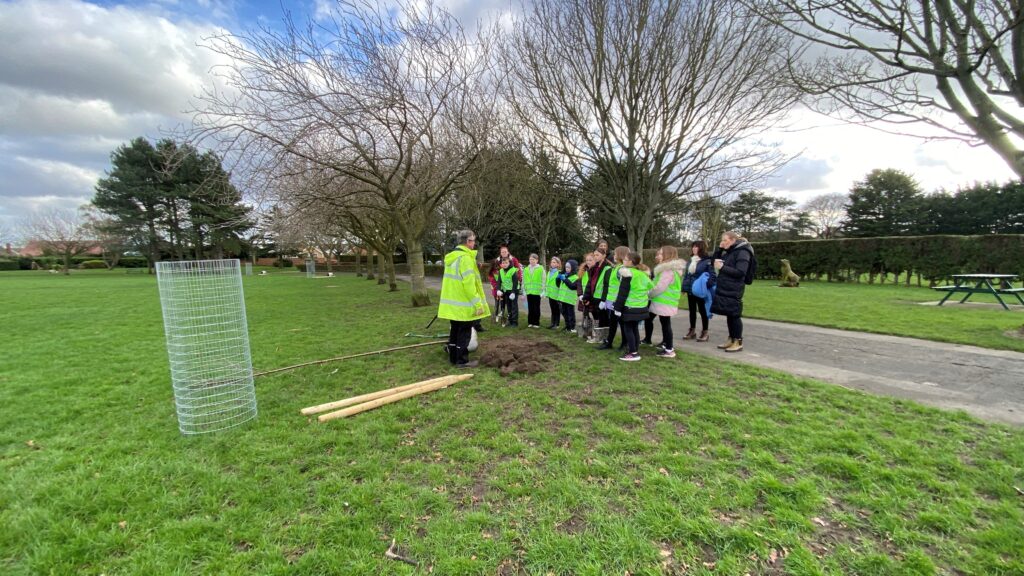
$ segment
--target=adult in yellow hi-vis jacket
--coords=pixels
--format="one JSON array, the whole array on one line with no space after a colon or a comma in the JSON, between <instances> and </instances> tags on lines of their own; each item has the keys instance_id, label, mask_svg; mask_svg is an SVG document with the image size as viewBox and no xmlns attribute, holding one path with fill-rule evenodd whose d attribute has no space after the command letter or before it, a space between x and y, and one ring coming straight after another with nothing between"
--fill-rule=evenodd
<instances>
[{"instance_id":1,"label":"adult in yellow hi-vis jacket","mask_svg":"<svg viewBox=\"0 0 1024 576\"><path fill-rule=\"evenodd\" d=\"M473 325L475 321L490 315L476 261L475 234L469 230L461 230L457 235L458 246L445 256L445 265L438 314L439 318L451 320L451 328L447 348L450 362L458 368L468 368L477 366L477 361L469 362L468 357Z\"/></svg>"}]
</instances>

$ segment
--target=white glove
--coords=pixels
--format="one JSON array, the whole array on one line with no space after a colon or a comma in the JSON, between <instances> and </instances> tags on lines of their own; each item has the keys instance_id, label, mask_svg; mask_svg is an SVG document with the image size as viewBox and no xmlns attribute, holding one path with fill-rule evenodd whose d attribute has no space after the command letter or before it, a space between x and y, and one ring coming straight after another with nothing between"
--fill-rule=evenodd
<instances>
[{"instance_id":1,"label":"white glove","mask_svg":"<svg viewBox=\"0 0 1024 576\"><path fill-rule=\"evenodd\" d=\"M622 312L620 311L616 311L614 312L617 317L621 317L622 316Z\"/></svg>"},{"instance_id":2,"label":"white glove","mask_svg":"<svg viewBox=\"0 0 1024 576\"><path fill-rule=\"evenodd\" d=\"M499 290L499 291L496 292L497 297L501 298L503 296L503 292Z\"/></svg>"},{"instance_id":3,"label":"white glove","mask_svg":"<svg viewBox=\"0 0 1024 576\"><path fill-rule=\"evenodd\" d=\"M579 296L578 297L578 302L582 302L583 300L583 296L581 295Z\"/></svg>"}]
</instances>

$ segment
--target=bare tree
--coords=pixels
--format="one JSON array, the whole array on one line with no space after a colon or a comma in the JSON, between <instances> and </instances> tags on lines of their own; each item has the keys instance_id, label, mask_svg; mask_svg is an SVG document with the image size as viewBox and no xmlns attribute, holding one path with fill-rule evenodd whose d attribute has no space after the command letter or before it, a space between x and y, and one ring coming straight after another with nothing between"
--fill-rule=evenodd
<instances>
[{"instance_id":1,"label":"bare tree","mask_svg":"<svg viewBox=\"0 0 1024 576\"><path fill-rule=\"evenodd\" d=\"M334 17L301 30L288 20L282 34L265 28L254 35L212 37L207 46L230 61L219 73L234 93L210 92L204 96L195 122L211 134L254 155L300 159L360 185L345 188L348 193L372 194L385 206L409 254L413 305L430 304L424 281L422 240L436 209L475 161L481 138L493 116L488 107L489 58L486 40L471 41L452 15L430 3L403 2L398 8L373 1L339 0Z\"/></svg>"},{"instance_id":2,"label":"bare tree","mask_svg":"<svg viewBox=\"0 0 1024 576\"><path fill-rule=\"evenodd\" d=\"M808 214L813 225L815 234L818 238L827 239L834 238L840 224L845 216L847 204L849 200L848 195L841 193L828 193L811 198L800 209Z\"/></svg>"},{"instance_id":3,"label":"bare tree","mask_svg":"<svg viewBox=\"0 0 1024 576\"><path fill-rule=\"evenodd\" d=\"M139 245L145 239L132 239L126 231L126 228L113 218L106 216L89 204L80 209L80 214L84 221L86 235L93 238L102 251L102 258L108 270L115 268L125 252L135 245Z\"/></svg>"},{"instance_id":4,"label":"bare tree","mask_svg":"<svg viewBox=\"0 0 1024 576\"><path fill-rule=\"evenodd\" d=\"M28 239L38 241L45 251L61 256L63 260L63 274L70 274L71 259L86 252L97 244L89 235L90 229L81 213L67 210L55 209L34 212L25 222L23 236Z\"/></svg>"},{"instance_id":5,"label":"bare tree","mask_svg":"<svg viewBox=\"0 0 1024 576\"><path fill-rule=\"evenodd\" d=\"M1024 4L1019 0L905 0L886 2L871 0L746 0L767 19L800 38L817 44L824 52L820 59L792 68L793 77L804 91L816 97L811 102L822 112L864 122L881 121L897 127L901 134L911 130L908 124L925 123L953 138L992 148L1020 178L1024 177Z\"/></svg>"},{"instance_id":6,"label":"bare tree","mask_svg":"<svg viewBox=\"0 0 1024 576\"><path fill-rule=\"evenodd\" d=\"M734 0L639 0L628 2L605 2L601 0L536 0L503 42L502 61L509 75L508 100L516 115L542 147L553 149L582 182L602 181L601 190L582 190L598 205L625 225L631 247L642 249L656 214L674 199L688 195L706 175L742 165L751 169L733 173L755 180L777 167L781 159L775 151L751 142L795 102L797 93L781 81L789 38Z\"/></svg>"}]
</instances>

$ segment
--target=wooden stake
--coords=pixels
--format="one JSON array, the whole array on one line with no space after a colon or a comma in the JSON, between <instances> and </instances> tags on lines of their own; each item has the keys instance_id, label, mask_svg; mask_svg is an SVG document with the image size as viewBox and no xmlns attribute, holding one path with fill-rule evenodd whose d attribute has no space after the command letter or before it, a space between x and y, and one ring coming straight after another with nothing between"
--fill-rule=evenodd
<instances>
[{"instance_id":1,"label":"wooden stake","mask_svg":"<svg viewBox=\"0 0 1024 576\"><path fill-rule=\"evenodd\" d=\"M304 408L300 411L302 415L310 415L337 409L356 404L365 402L418 387L430 384L448 377L442 377L391 388L344 399L332 402Z\"/></svg>"},{"instance_id":2,"label":"wooden stake","mask_svg":"<svg viewBox=\"0 0 1024 576\"><path fill-rule=\"evenodd\" d=\"M444 340L428 342L404 346L380 350L321 360L308 362L265 371L254 374L254 377L262 376L307 366L324 364L329 362L345 360L359 357L379 354L413 348L448 343Z\"/></svg>"},{"instance_id":3,"label":"wooden stake","mask_svg":"<svg viewBox=\"0 0 1024 576\"><path fill-rule=\"evenodd\" d=\"M349 407L333 412L320 415L317 419L322 422L354 415L411 397L448 387L452 384L471 378L474 374L463 374L444 377L436 380L432 383L423 385L376 399L371 401Z\"/></svg>"}]
</instances>

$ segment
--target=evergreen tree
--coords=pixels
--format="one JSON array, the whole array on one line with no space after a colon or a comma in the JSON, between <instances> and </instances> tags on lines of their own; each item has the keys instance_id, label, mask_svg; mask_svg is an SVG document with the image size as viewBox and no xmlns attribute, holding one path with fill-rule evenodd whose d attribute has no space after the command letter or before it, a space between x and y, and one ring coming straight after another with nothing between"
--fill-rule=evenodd
<instances>
[{"instance_id":1,"label":"evergreen tree","mask_svg":"<svg viewBox=\"0 0 1024 576\"><path fill-rule=\"evenodd\" d=\"M909 235L921 232L919 215L923 206L920 186L910 175L895 169L876 169L869 173L864 180L856 182L851 189L850 200L843 231L850 237L872 237Z\"/></svg>"}]
</instances>

